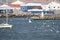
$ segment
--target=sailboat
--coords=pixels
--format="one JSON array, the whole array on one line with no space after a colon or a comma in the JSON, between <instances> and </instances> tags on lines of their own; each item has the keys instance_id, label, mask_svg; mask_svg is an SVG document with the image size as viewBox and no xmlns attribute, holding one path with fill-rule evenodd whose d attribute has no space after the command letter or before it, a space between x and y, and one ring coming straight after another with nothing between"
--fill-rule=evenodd
<instances>
[{"instance_id":1,"label":"sailboat","mask_svg":"<svg viewBox=\"0 0 60 40\"><path fill-rule=\"evenodd\" d=\"M6 23L2 23L0 24L0 28L12 28L12 25L8 23L8 19L7 8L6 10Z\"/></svg>"},{"instance_id":2,"label":"sailboat","mask_svg":"<svg viewBox=\"0 0 60 40\"><path fill-rule=\"evenodd\" d=\"M0 28L12 28L12 25L11 25L7 23L2 23L1 25L0 23Z\"/></svg>"}]
</instances>

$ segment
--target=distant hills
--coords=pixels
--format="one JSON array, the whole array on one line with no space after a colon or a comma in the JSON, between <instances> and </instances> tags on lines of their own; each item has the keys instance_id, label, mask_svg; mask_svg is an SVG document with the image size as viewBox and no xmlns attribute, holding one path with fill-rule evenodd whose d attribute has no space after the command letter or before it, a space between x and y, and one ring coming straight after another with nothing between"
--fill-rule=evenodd
<instances>
[{"instance_id":1,"label":"distant hills","mask_svg":"<svg viewBox=\"0 0 60 40\"><path fill-rule=\"evenodd\" d=\"M48 3L52 1L53 0L19 0L27 3L28 2L37 2L44 3ZM9 2L13 2L17 0L15 0L6 0ZM7 1L5 0L0 0L0 1L5 2Z\"/></svg>"},{"instance_id":2,"label":"distant hills","mask_svg":"<svg viewBox=\"0 0 60 40\"><path fill-rule=\"evenodd\" d=\"M36 2L45 3L43 4L48 3L55 0L21 0L19 1L28 2ZM9 2L13 2L17 0L0 0L0 1L4 2L8 1ZM60 0L56 0L54 1L59 2Z\"/></svg>"}]
</instances>

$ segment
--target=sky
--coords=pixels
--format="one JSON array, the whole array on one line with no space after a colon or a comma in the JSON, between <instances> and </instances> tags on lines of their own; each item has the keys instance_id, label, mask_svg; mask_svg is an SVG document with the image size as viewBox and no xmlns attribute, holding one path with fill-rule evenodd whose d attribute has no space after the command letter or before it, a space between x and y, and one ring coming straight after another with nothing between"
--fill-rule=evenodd
<instances>
[{"instance_id":1,"label":"sky","mask_svg":"<svg viewBox=\"0 0 60 40\"><path fill-rule=\"evenodd\" d=\"M30 1L32 2L34 1L34 2L43 1L43 0L21 0L21 1L26 1L26 2L29 2ZM8 0L8 1L16 1L16 0ZM6 0L0 0L0 1L6 1ZM44 1L45 1L45 0Z\"/></svg>"},{"instance_id":2,"label":"sky","mask_svg":"<svg viewBox=\"0 0 60 40\"><path fill-rule=\"evenodd\" d=\"M41 2L45 1L47 0L19 0L25 2L38 2L43 1ZM13 1L17 1L15 0L8 0L9 2ZM7 1L5 0L0 0L1 1ZM56 1L60 1L60 0L54 0ZM48 0L46 1L50 1Z\"/></svg>"}]
</instances>

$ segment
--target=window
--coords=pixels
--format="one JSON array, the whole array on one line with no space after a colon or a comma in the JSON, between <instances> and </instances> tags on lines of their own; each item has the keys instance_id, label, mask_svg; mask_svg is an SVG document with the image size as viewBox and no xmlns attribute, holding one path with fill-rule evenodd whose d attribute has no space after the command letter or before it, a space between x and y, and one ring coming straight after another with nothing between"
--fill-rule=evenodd
<instances>
[{"instance_id":1,"label":"window","mask_svg":"<svg viewBox=\"0 0 60 40\"><path fill-rule=\"evenodd\" d=\"M55 7L54 6L54 8L55 8Z\"/></svg>"},{"instance_id":2,"label":"window","mask_svg":"<svg viewBox=\"0 0 60 40\"><path fill-rule=\"evenodd\" d=\"M49 6L48 8L50 8Z\"/></svg>"}]
</instances>

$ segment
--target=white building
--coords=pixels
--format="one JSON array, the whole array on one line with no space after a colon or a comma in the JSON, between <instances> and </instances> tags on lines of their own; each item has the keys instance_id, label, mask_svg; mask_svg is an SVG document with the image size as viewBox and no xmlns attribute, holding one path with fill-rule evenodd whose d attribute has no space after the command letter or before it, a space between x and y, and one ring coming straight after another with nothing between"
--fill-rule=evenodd
<instances>
[{"instance_id":1,"label":"white building","mask_svg":"<svg viewBox=\"0 0 60 40\"><path fill-rule=\"evenodd\" d=\"M48 4L47 8L53 10L60 10L60 4L55 2L52 2Z\"/></svg>"},{"instance_id":2,"label":"white building","mask_svg":"<svg viewBox=\"0 0 60 40\"><path fill-rule=\"evenodd\" d=\"M50 2L52 3L47 4L35 3L28 3L24 5L21 5L21 9L24 13L25 12L33 11L37 13L39 12L40 13L45 12L43 13L47 13L51 14L49 13L54 14L55 9L56 10L60 10L60 4L59 4L55 2ZM41 9L42 11L43 12L40 11Z\"/></svg>"},{"instance_id":3,"label":"white building","mask_svg":"<svg viewBox=\"0 0 60 40\"><path fill-rule=\"evenodd\" d=\"M6 13L4 12L13 13L13 9L15 9L5 4L4 3L1 7L0 5L0 13Z\"/></svg>"}]
</instances>

